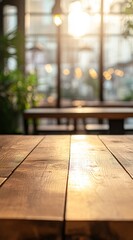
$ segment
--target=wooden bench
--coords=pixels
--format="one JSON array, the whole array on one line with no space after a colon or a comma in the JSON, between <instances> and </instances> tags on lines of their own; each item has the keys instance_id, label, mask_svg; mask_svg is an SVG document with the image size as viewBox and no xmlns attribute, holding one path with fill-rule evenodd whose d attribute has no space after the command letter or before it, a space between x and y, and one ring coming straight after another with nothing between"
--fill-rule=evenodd
<instances>
[{"instance_id":1,"label":"wooden bench","mask_svg":"<svg viewBox=\"0 0 133 240\"><path fill-rule=\"evenodd\" d=\"M0 240L26 240L30 239L39 240L64 240L69 239L86 240L90 239L115 240L133 240L133 178L133 135L124 136L112 135L108 136L86 135L44 136L0 135Z\"/></svg>"},{"instance_id":2,"label":"wooden bench","mask_svg":"<svg viewBox=\"0 0 133 240\"><path fill-rule=\"evenodd\" d=\"M57 119L65 118L68 119L73 119L74 121L74 130L76 133L77 129L77 120L81 118L84 122L86 118L106 119L107 119L109 123L109 133L113 133L117 134L120 133L124 133L124 120L130 117L133 117L133 108L127 108L123 107L119 108L115 107L114 108L96 107L86 107L82 108L35 108L29 109L24 111L23 117L24 119L24 130L27 135L28 133L28 127L29 129L28 120L32 118L34 129L34 133L38 132L37 131L37 127L36 120L41 118L48 119L46 118Z\"/></svg>"}]
</instances>

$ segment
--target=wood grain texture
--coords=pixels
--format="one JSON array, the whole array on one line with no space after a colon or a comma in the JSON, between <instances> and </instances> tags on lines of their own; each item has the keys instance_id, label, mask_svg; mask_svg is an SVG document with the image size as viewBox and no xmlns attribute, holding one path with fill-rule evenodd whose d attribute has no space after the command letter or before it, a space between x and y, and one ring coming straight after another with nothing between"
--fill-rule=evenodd
<instances>
[{"instance_id":1,"label":"wood grain texture","mask_svg":"<svg viewBox=\"0 0 133 240\"><path fill-rule=\"evenodd\" d=\"M14 170L26 157L36 146L43 138L42 136L35 136L9 135L0 135L0 177L5 178L9 176Z\"/></svg>"},{"instance_id":2,"label":"wood grain texture","mask_svg":"<svg viewBox=\"0 0 133 240\"><path fill-rule=\"evenodd\" d=\"M64 214L65 200L67 179L69 158L70 136L46 136L36 148L31 153L10 177L11 178L2 185L0 193L0 239L13 240L19 239L23 240L28 239L61 239L63 228ZM8 232L4 230L8 228Z\"/></svg>"},{"instance_id":3,"label":"wood grain texture","mask_svg":"<svg viewBox=\"0 0 133 240\"><path fill-rule=\"evenodd\" d=\"M119 162L126 170L133 179L133 136L127 135L121 136L121 135L119 136L100 136L100 138L108 149L112 152L112 154L116 157Z\"/></svg>"},{"instance_id":4,"label":"wood grain texture","mask_svg":"<svg viewBox=\"0 0 133 240\"><path fill-rule=\"evenodd\" d=\"M0 187L2 185L7 178L4 178L0 177Z\"/></svg>"},{"instance_id":5,"label":"wood grain texture","mask_svg":"<svg viewBox=\"0 0 133 240\"><path fill-rule=\"evenodd\" d=\"M66 236L72 240L74 236L78 239L97 239L108 240L112 239L129 240L133 240L133 190L132 192L133 184L132 179L116 160L97 136L76 136L72 136L71 144L70 163L67 198L66 215Z\"/></svg>"}]
</instances>

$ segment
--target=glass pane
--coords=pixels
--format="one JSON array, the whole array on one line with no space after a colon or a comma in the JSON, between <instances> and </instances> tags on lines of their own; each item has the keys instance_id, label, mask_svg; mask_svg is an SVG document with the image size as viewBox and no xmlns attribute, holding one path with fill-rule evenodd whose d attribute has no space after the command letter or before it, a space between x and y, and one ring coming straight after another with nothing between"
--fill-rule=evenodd
<instances>
[{"instance_id":1,"label":"glass pane","mask_svg":"<svg viewBox=\"0 0 133 240\"><path fill-rule=\"evenodd\" d=\"M7 33L15 30L17 26L17 7L13 6L12 6L6 5L8 6L4 6L4 15L5 13L4 18L4 33Z\"/></svg>"},{"instance_id":2,"label":"glass pane","mask_svg":"<svg viewBox=\"0 0 133 240\"><path fill-rule=\"evenodd\" d=\"M29 19L27 20L29 21L28 25L26 29L26 34L49 34L54 33L56 32L56 28L53 22L52 16L47 16L39 15L41 16L31 15L33 16L28 15Z\"/></svg>"},{"instance_id":3,"label":"glass pane","mask_svg":"<svg viewBox=\"0 0 133 240\"><path fill-rule=\"evenodd\" d=\"M62 25L63 33L67 33L75 37L80 37L86 34L92 33L91 34L95 33L99 33L100 18L100 14L98 14L97 5L98 2L99 4L99 1L77 1L73 1L69 4L68 11L68 15L64 15L63 17L63 21Z\"/></svg>"},{"instance_id":4,"label":"glass pane","mask_svg":"<svg viewBox=\"0 0 133 240\"><path fill-rule=\"evenodd\" d=\"M29 72L36 72L38 79L38 84L37 89L40 94L44 97L42 98L41 99L41 104L45 102L45 104L51 105L55 105L56 101L56 77L57 73L56 56L56 49L57 47L56 40L53 36L53 38L49 38L48 36L44 37L40 37L38 36L37 38L31 37L27 38L26 45L26 71Z\"/></svg>"},{"instance_id":5,"label":"glass pane","mask_svg":"<svg viewBox=\"0 0 133 240\"><path fill-rule=\"evenodd\" d=\"M98 48L99 44L97 38L85 38L81 39L67 38L62 38L62 56L61 58L62 62L61 68L62 90L62 98L70 100L78 99L83 100L93 100L98 99L98 60L97 62L98 56Z\"/></svg>"},{"instance_id":6,"label":"glass pane","mask_svg":"<svg viewBox=\"0 0 133 240\"><path fill-rule=\"evenodd\" d=\"M100 0L81 0L83 1L77 0L74 1L70 0L61 0L61 6L63 10L63 12L68 13L70 11L70 7L74 4L75 6L75 2L77 5L77 3L81 3L81 6L83 10L87 12L98 13L100 12Z\"/></svg>"},{"instance_id":7,"label":"glass pane","mask_svg":"<svg viewBox=\"0 0 133 240\"><path fill-rule=\"evenodd\" d=\"M103 74L105 79L104 85L105 95L105 99L108 100L129 100L132 95L133 97L133 69L132 65L133 59L133 38L129 37L131 38L126 39L123 37L109 37L111 38L106 38L104 53L105 53L105 62L104 69L105 69Z\"/></svg>"},{"instance_id":8,"label":"glass pane","mask_svg":"<svg viewBox=\"0 0 133 240\"><path fill-rule=\"evenodd\" d=\"M26 0L26 12L41 13L51 13L51 11L55 1L53 0L42 0L44 1L40 0Z\"/></svg>"},{"instance_id":9,"label":"glass pane","mask_svg":"<svg viewBox=\"0 0 133 240\"><path fill-rule=\"evenodd\" d=\"M87 13L85 14L84 14L79 17L78 15L76 16L72 15L68 15L68 26L66 29L67 33L75 37L81 37L88 34L99 34L100 28L100 16L99 14L91 15ZM64 27L65 22L64 20L63 25Z\"/></svg>"},{"instance_id":10,"label":"glass pane","mask_svg":"<svg viewBox=\"0 0 133 240\"><path fill-rule=\"evenodd\" d=\"M122 34L124 30L124 16L118 15L105 15L104 18L104 30L105 28L104 32L108 34Z\"/></svg>"},{"instance_id":11,"label":"glass pane","mask_svg":"<svg viewBox=\"0 0 133 240\"><path fill-rule=\"evenodd\" d=\"M15 70L17 67L17 62L15 58L9 58L7 62L8 71L9 70Z\"/></svg>"},{"instance_id":12,"label":"glass pane","mask_svg":"<svg viewBox=\"0 0 133 240\"><path fill-rule=\"evenodd\" d=\"M132 38L125 39L124 37L113 37L109 36L111 37L106 37L105 41L105 45L104 50L105 58L106 68L109 65L113 65L119 62L126 62L130 59L132 58L133 51L133 47Z\"/></svg>"},{"instance_id":13,"label":"glass pane","mask_svg":"<svg viewBox=\"0 0 133 240\"><path fill-rule=\"evenodd\" d=\"M104 12L107 13L111 12L118 13L122 12L124 9L127 2L126 0L104 0Z\"/></svg>"},{"instance_id":14,"label":"glass pane","mask_svg":"<svg viewBox=\"0 0 133 240\"><path fill-rule=\"evenodd\" d=\"M17 14L17 7L9 5L5 5L4 8L4 15L7 14L8 14L12 15Z\"/></svg>"}]
</instances>

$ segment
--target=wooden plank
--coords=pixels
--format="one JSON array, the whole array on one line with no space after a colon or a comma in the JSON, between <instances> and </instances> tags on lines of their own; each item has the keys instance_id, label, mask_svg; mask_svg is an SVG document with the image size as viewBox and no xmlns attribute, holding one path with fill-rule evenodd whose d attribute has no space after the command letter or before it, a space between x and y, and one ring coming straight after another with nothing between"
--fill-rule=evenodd
<instances>
[{"instance_id":1,"label":"wooden plank","mask_svg":"<svg viewBox=\"0 0 133 240\"><path fill-rule=\"evenodd\" d=\"M35 147L43 138L42 136L27 136L19 135L21 136L13 135L0 135L0 177L5 178L9 176L14 170L26 157Z\"/></svg>"},{"instance_id":2,"label":"wooden plank","mask_svg":"<svg viewBox=\"0 0 133 240\"><path fill-rule=\"evenodd\" d=\"M63 230L65 199L67 180L69 158L70 136L47 136L41 142L31 153L2 186L0 193L0 239L12 240L17 239L25 240L26 239L61 239Z\"/></svg>"},{"instance_id":3,"label":"wooden plank","mask_svg":"<svg viewBox=\"0 0 133 240\"><path fill-rule=\"evenodd\" d=\"M22 135L0 135L0 149L4 148L8 148L12 146L14 144L18 142L16 141L20 141L19 140L21 136Z\"/></svg>"},{"instance_id":4,"label":"wooden plank","mask_svg":"<svg viewBox=\"0 0 133 240\"><path fill-rule=\"evenodd\" d=\"M121 136L100 136L100 138L106 146L118 160L120 163L126 170L130 175L133 179L133 136L127 135L129 136L121 135L123 136L119 135Z\"/></svg>"},{"instance_id":5,"label":"wooden plank","mask_svg":"<svg viewBox=\"0 0 133 240\"><path fill-rule=\"evenodd\" d=\"M65 232L68 239L82 239L84 240L89 239L99 239L108 240L112 239L129 240L133 240L133 190L132 192L133 184L132 179L111 154L97 136L72 136L71 144L70 163L67 198L66 213L65 220L66 218L66 227Z\"/></svg>"}]
</instances>

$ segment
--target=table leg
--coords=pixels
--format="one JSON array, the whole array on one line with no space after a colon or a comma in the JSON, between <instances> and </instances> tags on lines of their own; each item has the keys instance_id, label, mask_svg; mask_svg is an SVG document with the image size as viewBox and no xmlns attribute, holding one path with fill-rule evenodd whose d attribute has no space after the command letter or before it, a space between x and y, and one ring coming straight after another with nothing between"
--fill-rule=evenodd
<instances>
[{"instance_id":1,"label":"table leg","mask_svg":"<svg viewBox=\"0 0 133 240\"><path fill-rule=\"evenodd\" d=\"M86 130L86 119L84 118L82 119L84 130Z\"/></svg>"},{"instance_id":2,"label":"table leg","mask_svg":"<svg viewBox=\"0 0 133 240\"><path fill-rule=\"evenodd\" d=\"M57 119L57 124L60 125L61 123L61 119Z\"/></svg>"},{"instance_id":3,"label":"table leg","mask_svg":"<svg viewBox=\"0 0 133 240\"><path fill-rule=\"evenodd\" d=\"M35 119L33 119L33 134L37 134L37 120Z\"/></svg>"},{"instance_id":4,"label":"table leg","mask_svg":"<svg viewBox=\"0 0 133 240\"><path fill-rule=\"evenodd\" d=\"M109 130L110 134L124 134L124 119L109 119L109 125L110 129Z\"/></svg>"},{"instance_id":5,"label":"table leg","mask_svg":"<svg viewBox=\"0 0 133 240\"><path fill-rule=\"evenodd\" d=\"M28 135L29 126L28 125L28 119L23 118L24 134L27 135Z\"/></svg>"},{"instance_id":6,"label":"table leg","mask_svg":"<svg viewBox=\"0 0 133 240\"><path fill-rule=\"evenodd\" d=\"M74 119L74 130L76 133L77 129L77 119Z\"/></svg>"}]
</instances>

